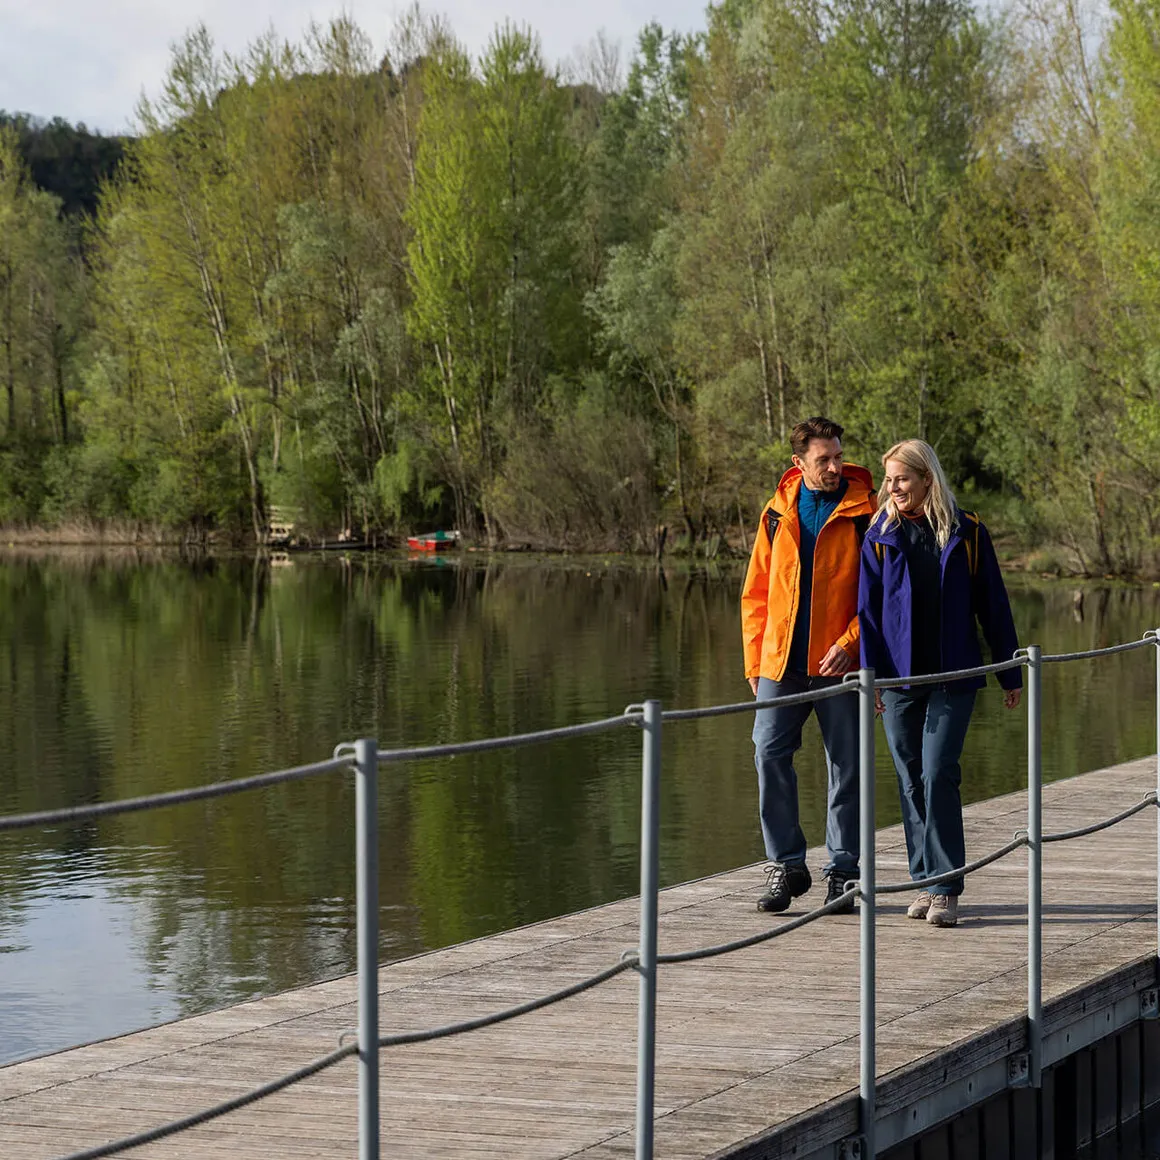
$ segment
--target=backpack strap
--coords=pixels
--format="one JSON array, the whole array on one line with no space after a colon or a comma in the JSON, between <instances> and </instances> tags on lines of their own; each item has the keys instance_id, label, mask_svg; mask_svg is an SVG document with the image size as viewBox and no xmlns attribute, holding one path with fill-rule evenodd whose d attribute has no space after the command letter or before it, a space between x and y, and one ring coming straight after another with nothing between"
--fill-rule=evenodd
<instances>
[{"instance_id":1,"label":"backpack strap","mask_svg":"<svg viewBox=\"0 0 1160 1160\"><path fill-rule=\"evenodd\" d=\"M969 572L972 578L977 577L979 562L979 536L980 520L977 513L962 511L968 526L964 528L963 541L967 551L968 558Z\"/></svg>"},{"instance_id":2,"label":"backpack strap","mask_svg":"<svg viewBox=\"0 0 1160 1160\"><path fill-rule=\"evenodd\" d=\"M852 518L859 548L861 548L870 525L873 520L873 514L864 513ZM885 554L883 545L879 540L872 541L875 554L880 565L883 561Z\"/></svg>"},{"instance_id":3,"label":"backpack strap","mask_svg":"<svg viewBox=\"0 0 1160 1160\"><path fill-rule=\"evenodd\" d=\"M766 510L765 517L765 528L769 542L772 545L777 528L780 521L782 513L778 512L771 507Z\"/></svg>"}]
</instances>

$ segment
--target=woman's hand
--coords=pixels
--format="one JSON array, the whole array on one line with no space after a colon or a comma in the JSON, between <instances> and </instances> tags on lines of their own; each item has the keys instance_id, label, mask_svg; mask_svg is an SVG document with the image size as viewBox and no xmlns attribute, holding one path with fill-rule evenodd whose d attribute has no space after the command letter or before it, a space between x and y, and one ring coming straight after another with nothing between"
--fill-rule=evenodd
<instances>
[{"instance_id":1,"label":"woman's hand","mask_svg":"<svg viewBox=\"0 0 1160 1160\"><path fill-rule=\"evenodd\" d=\"M1019 688L1004 691L1004 704L1007 709L1014 709L1018 707L1020 703L1022 690Z\"/></svg>"},{"instance_id":2,"label":"woman's hand","mask_svg":"<svg viewBox=\"0 0 1160 1160\"><path fill-rule=\"evenodd\" d=\"M877 715L883 715L885 707L880 690L875 689L874 694L875 710Z\"/></svg>"}]
</instances>

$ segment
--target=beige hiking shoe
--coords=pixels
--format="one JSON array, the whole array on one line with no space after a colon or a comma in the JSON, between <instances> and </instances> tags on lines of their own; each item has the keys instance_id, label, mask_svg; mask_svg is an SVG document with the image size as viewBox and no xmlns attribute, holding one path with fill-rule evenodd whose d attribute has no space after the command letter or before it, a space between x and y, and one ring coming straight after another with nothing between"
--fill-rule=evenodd
<instances>
[{"instance_id":1,"label":"beige hiking shoe","mask_svg":"<svg viewBox=\"0 0 1160 1160\"><path fill-rule=\"evenodd\" d=\"M932 902L932 894L928 891L921 891L907 909L907 918L921 920L926 918Z\"/></svg>"},{"instance_id":2,"label":"beige hiking shoe","mask_svg":"<svg viewBox=\"0 0 1160 1160\"><path fill-rule=\"evenodd\" d=\"M928 924L941 927L952 927L957 924L958 916L958 897L954 895L939 894L932 896L926 918Z\"/></svg>"}]
</instances>

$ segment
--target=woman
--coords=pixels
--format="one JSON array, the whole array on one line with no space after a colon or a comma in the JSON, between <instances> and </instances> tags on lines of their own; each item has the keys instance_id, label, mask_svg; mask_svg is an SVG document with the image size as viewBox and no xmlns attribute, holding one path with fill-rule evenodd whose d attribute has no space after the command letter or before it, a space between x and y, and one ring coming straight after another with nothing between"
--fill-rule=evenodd
<instances>
[{"instance_id":1,"label":"woman","mask_svg":"<svg viewBox=\"0 0 1160 1160\"><path fill-rule=\"evenodd\" d=\"M862 544L859 598L862 666L873 668L877 677L905 677L977 667L983 664L975 628L979 622L995 663L1010 659L1018 646L1010 605L990 537L977 517L958 508L933 447L913 438L894 445L883 457L884 478L878 494L878 508ZM916 880L946 873L965 864L959 761L976 696L984 677L884 690L875 694L898 777L911 876ZM921 891L906 913L940 928L956 925L962 877ZM1022 682L1021 668L998 673L1008 709L1019 705Z\"/></svg>"}]
</instances>

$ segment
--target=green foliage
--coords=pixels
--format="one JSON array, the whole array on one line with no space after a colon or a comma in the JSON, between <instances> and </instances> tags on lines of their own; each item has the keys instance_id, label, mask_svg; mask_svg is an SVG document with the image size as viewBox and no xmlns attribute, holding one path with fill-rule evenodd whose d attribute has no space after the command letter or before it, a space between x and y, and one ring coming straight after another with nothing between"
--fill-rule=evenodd
<instances>
[{"instance_id":1,"label":"green foliage","mask_svg":"<svg viewBox=\"0 0 1160 1160\"><path fill-rule=\"evenodd\" d=\"M524 420L516 430L504 471L494 486L491 499L496 515L508 538L540 547L558 545L578 550L651 550L658 516L654 439L649 424L642 416L624 410L610 384L593 378L576 388L558 380L541 414Z\"/></svg>"},{"instance_id":2,"label":"green foliage","mask_svg":"<svg viewBox=\"0 0 1160 1160\"><path fill-rule=\"evenodd\" d=\"M427 449L421 444L410 440L402 440L394 452L381 458L375 468L374 481L379 500L386 515L401 524L412 524L416 519L429 516L438 509L444 496L444 486L435 478L434 467Z\"/></svg>"},{"instance_id":3,"label":"green foliage","mask_svg":"<svg viewBox=\"0 0 1160 1160\"><path fill-rule=\"evenodd\" d=\"M42 517L51 525L76 520L98 521L118 519L133 511L139 473L138 465L115 448L96 437L81 444L54 448L44 459L45 495L41 509Z\"/></svg>"},{"instance_id":4,"label":"green foliage","mask_svg":"<svg viewBox=\"0 0 1160 1160\"><path fill-rule=\"evenodd\" d=\"M70 248L68 232L59 217L60 202L33 185L20 152L17 130L0 124L0 395L3 399L3 427L0 436L0 520L35 521L43 495L43 457L55 445L68 442L73 409L71 394L73 363L70 350L79 328L83 274Z\"/></svg>"},{"instance_id":5,"label":"green foliage","mask_svg":"<svg viewBox=\"0 0 1160 1160\"><path fill-rule=\"evenodd\" d=\"M930 439L955 479L1019 540L1091 573L1160 571L1160 305L1160 17L1146 0L1115 0L1101 27L1078 0L1038 0L997 21L963 0L724 0L697 38L645 27L622 84L604 45L586 83L568 87L545 66L534 32L506 24L474 61L441 22L406 12L382 61L348 19L314 30L297 46L268 35L232 59L198 28L176 46L163 92L140 107L141 136L123 146L59 124L0 126L0 517L9 520L150 520L182 531L264 534L268 505L293 509L308 529L395 532L436 521L494 541L649 547L662 523L690 546L731 534L740 541L787 459L787 431L805 414L828 413L846 424L849 455L874 467L888 444L910 434ZM78 231L60 220L88 183L101 185L98 219L77 262ZM26 160L71 157L52 183Z\"/></svg>"},{"instance_id":6,"label":"green foliage","mask_svg":"<svg viewBox=\"0 0 1160 1160\"><path fill-rule=\"evenodd\" d=\"M82 123L74 126L58 117L46 122L25 114L7 114L0 110L0 128L10 127L15 131L20 152L34 185L59 199L62 212L69 216L94 216L97 208L100 187L114 177L123 157L126 142L124 138L107 136L88 130Z\"/></svg>"},{"instance_id":7,"label":"green foliage","mask_svg":"<svg viewBox=\"0 0 1160 1160\"><path fill-rule=\"evenodd\" d=\"M423 380L430 397L438 401L447 419L440 435L440 451L449 468L460 524L471 523L474 504L478 501L488 539L495 538L486 498L505 450L499 416L526 416L538 406L546 375L567 368L583 349L581 302L572 276L573 218L577 208L576 161L566 129L566 108L561 89L544 70L536 38L507 24L495 34L476 77L464 52L453 45L424 66L425 91L414 191L406 214L414 234L408 250L413 292L409 329L426 353Z\"/></svg>"}]
</instances>

